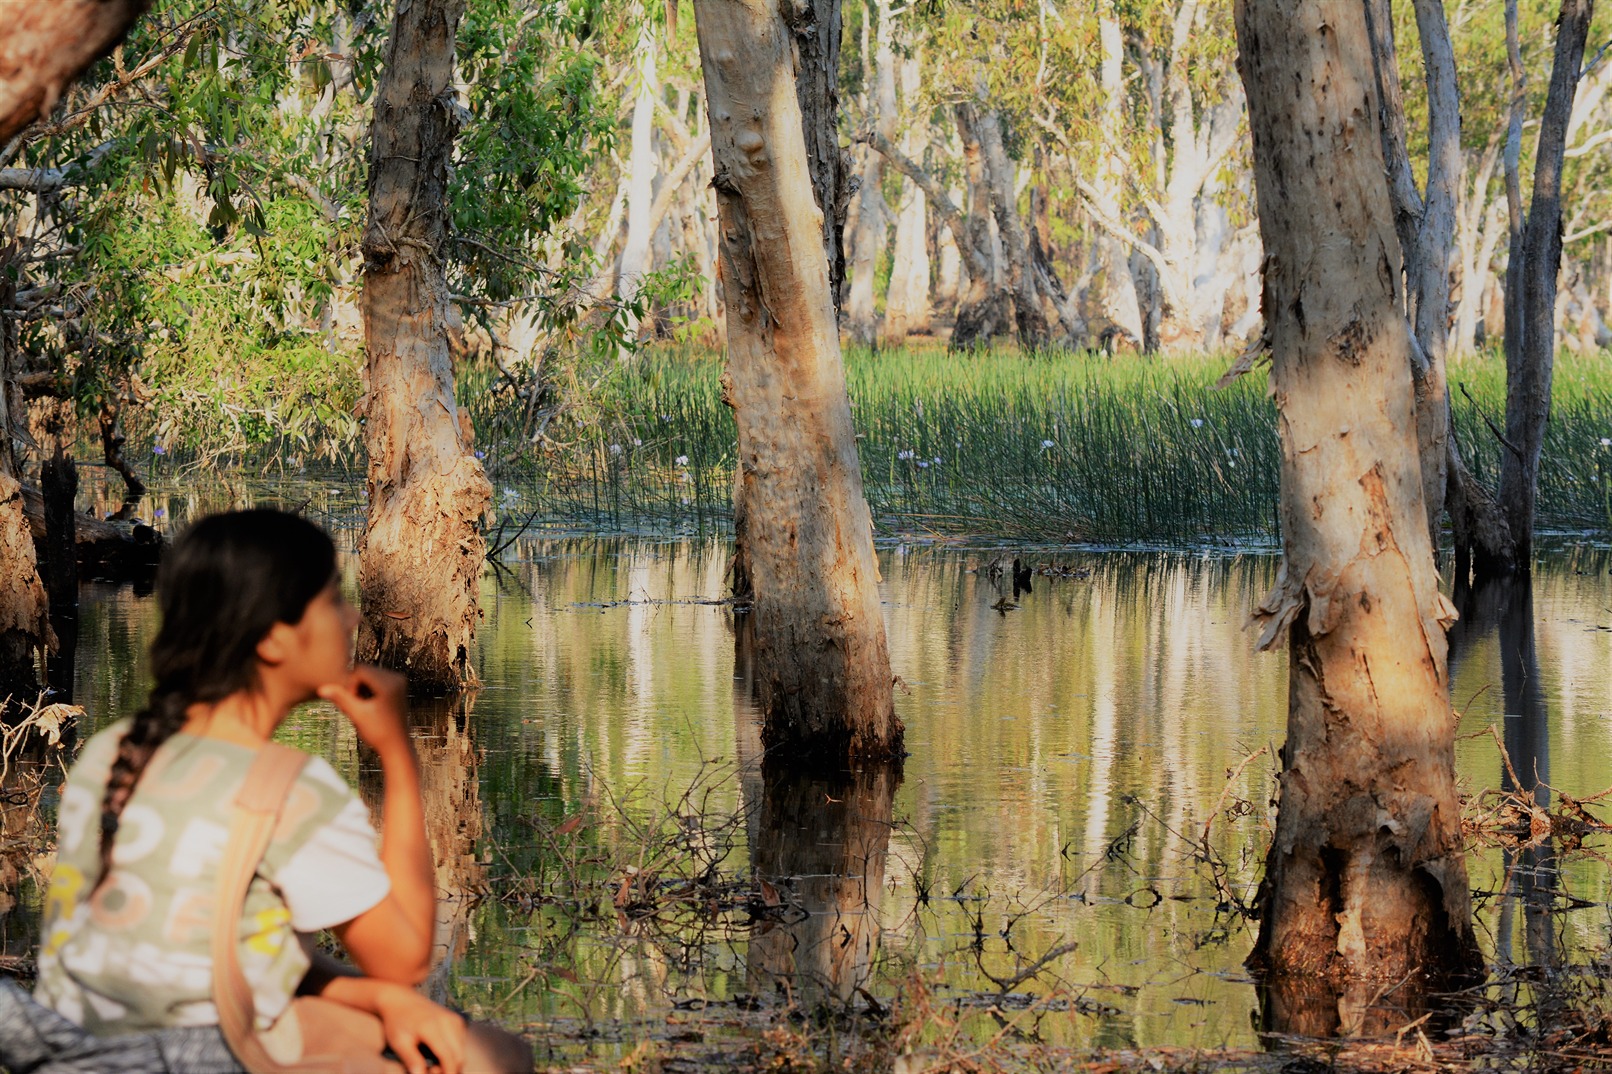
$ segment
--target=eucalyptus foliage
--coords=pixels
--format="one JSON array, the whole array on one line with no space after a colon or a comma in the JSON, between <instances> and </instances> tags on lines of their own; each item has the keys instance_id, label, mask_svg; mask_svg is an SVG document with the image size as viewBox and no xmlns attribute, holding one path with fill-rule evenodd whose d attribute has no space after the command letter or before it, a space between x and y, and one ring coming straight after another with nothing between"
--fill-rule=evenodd
<instances>
[{"instance_id":1,"label":"eucalyptus foliage","mask_svg":"<svg viewBox=\"0 0 1612 1074\"><path fill-rule=\"evenodd\" d=\"M31 131L16 163L68 170L71 182L41 196L5 195L0 207L21 240L20 290L39 299L21 317L23 347L32 370L52 372L57 393L70 396L85 415L133 402L154 450L200 456L345 459L357 444L362 335L356 309L359 234L364 220L370 98L384 58L392 5L358 0L167 0L143 19L124 47L75 89L57 123ZM589 46L600 17L600 0L565 0L534 6L512 0L470 0L459 31L461 132L452 174L450 284L475 328L520 310L548 331L593 317L596 333L562 333L573 357L581 340L604 354L620 311L596 312L586 283L596 272L590 248L576 238L587 172L614 141L614 112L601 97L598 54Z\"/></svg>"}]
</instances>

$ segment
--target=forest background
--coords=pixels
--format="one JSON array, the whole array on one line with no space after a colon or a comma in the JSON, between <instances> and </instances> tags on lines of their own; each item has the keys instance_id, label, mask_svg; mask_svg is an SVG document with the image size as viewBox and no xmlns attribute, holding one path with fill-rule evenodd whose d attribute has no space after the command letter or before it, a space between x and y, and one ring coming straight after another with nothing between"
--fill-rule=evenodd
<instances>
[{"instance_id":1,"label":"forest background","mask_svg":"<svg viewBox=\"0 0 1612 1074\"><path fill-rule=\"evenodd\" d=\"M1210 385L1259 336L1260 253L1245 105L1226 0L1079 4L981 0L964 3L847 2L840 74L840 134L855 178L847 207L841 312L874 516L926 529L1114 540L1275 536L1276 442L1259 372L1217 393ZM244 463L289 468L359 459L363 332L358 310L371 100L391 20L390 5L353 0L184 0L156 5L120 49L72 90L54 122L32 126L0 153L11 297L24 393L100 440L105 461L129 472L125 436L152 462ZM723 317L708 121L691 20L675 8L592 0L547 4L470 0L457 40L460 133L452 166L449 282L462 324L455 344L458 387L492 477L509 491L532 478L559 513L714 520L728 514L734 435L716 383ZM1540 486L1542 522L1576 527L1612 525L1612 385L1599 358L1612 305L1612 107L1598 19L1570 123L1563 199L1565 254L1556 312L1564 358ZM1447 4L1461 85L1462 138L1449 348L1456 436L1480 480L1497 472L1508 227L1503 159L1514 84L1500 5ZM1554 9L1527 1L1518 6L1525 114L1540 114L1554 42ZM1410 7L1395 12L1412 162L1425 176L1427 103Z\"/></svg>"}]
</instances>

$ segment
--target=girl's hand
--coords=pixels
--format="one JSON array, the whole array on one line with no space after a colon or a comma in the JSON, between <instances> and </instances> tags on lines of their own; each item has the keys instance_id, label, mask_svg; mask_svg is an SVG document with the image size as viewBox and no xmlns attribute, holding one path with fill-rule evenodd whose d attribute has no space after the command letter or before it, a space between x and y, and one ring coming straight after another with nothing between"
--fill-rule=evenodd
<instances>
[{"instance_id":1,"label":"girl's hand","mask_svg":"<svg viewBox=\"0 0 1612 1074\"><path fill-rule=\"evenodd\" d=\"M361 740L381 754L409 745L406 717L406 679L402 675L369 665L359 665L349 673L346 682L326 684L318 689L318 696L335 704L350 720Z\"/></svg>"},{"instance_id":2,"label":"girl's hand","mask_svg":"<svg viewBox=\"0 0 1612 1074\"><path fill-rule=\"evenodd\" d=\"M387 1044L399 1057L408 1074L425 1074L433 1067L419 1049L422 1044L436 1056L435 1068L443 1074L463 1074L467 1026L462 1016L429 1000L408 988L394 986L386 989L377 999L376 1006Z\"/></svg>"}]
</instances>

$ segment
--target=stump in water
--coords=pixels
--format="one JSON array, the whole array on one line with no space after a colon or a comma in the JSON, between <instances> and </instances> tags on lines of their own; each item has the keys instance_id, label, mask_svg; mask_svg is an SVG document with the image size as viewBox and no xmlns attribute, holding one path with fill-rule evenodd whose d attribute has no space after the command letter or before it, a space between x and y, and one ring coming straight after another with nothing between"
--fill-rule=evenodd
<instances>
[{"instance_id":1,"label":"stump in water","mask_svg":"<svg viewBox=\"0 0 1612 1074\"><path fill-rule=\"evenodd\" d=\"M79 578L92 580L133 583L138 592L149 592L165 546L162 536L149 525L100 519L84 513L74 513L74 544ZM38 561L47 562L49 542L46 517L46 497L41 490L24 486L21 491L22 507Z\"/></svg>"}]
</instances>

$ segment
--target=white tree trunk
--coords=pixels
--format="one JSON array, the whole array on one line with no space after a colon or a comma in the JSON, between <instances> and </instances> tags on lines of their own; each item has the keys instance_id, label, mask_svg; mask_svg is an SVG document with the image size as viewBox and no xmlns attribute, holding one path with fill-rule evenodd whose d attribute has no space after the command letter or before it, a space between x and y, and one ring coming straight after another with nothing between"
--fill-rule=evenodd
<instances>
[{"instance_id":1,"label":"white tree trunk","mask_svg":"<svg viewBox=\"0 0 1612 1074\"><path fill-rule=\"evenodd\" d=\"M1139 346L1144 338L1142 315L1129 260L1130 248L1115 236L1105 233L1097 244L1103 281L1100 302L1102 316L1110 326ZM1124 116L1125 93L1123 35L1112 0L1103 0L1098 7L1099 37L1101 56L1099 84L1101 93L1102 129L1117 140L1126 127ZM1121 196L1127 165L1121 147L1112 140L1099 147L1099 160L1092 183L1095 208L1117 222L1124 219Z\"/></svg>"},{"instance_id":2,"label":"white tree trunk","mask_svg":"<svg viewBox=\"0 0 1612 1074\"><path fill-rule=\"evenodd\" d=\"M655 105L659 90L657 68L655 28L652 22L641 9L636 9L640 29L634 55L636 83L632 121L626 198L627 214L627 233L617 276L616 293L621 300L630 301L636 298L643 277L650 267L651 244L655 225L652 214L655 199L653 186L658 167L653 143ZM629 333L636 333L638 321L636 315L628 313Z\"/></svg>"},{"instance_id":3,"label":"white tree trunk","mask_svg":"<svg viewBox=\"0 0 1612 1074\"><path fill-rule=\"evenodd\" d=\"M865 146L851 240L849 292L845 308L847 332L852 340L861 344L873 344L876 333L876 277L878 257L884 247L888 230L889 210L882 193L884 156ZM877 17L867 92L867 105L870 122L887 138L893 137L896 113L892 24L889 0L877 0L875 10Z\"/></svg>"},{"instance_id":4,"label":"white tree trunk","mask_svg":"<svg viewBox=\"0 0 1612 1074\"><path fill-rule=\"evenodd\" d=\"M1396 987L1396 1006L1458 983L1477 965L1453 764L1454 722L1448 692L1445 630L1455 611L1441 595L1424 506L1411 377L1412 340L1399 297L1401 266L1380 138L1364 134L1378 114L1370 45L1362 19L1336 19L1329 0L1239 0L1236 16L1240 66L1249 101L1260 226L1266 252L1265 303L1281 449L1281 518L1285 559L1274 591L1258 611L1266 647L1288 640L1289 713L1276 825L1260 896L1260 934L1252 962L1266 972L1266 1024L1278 1032L1319 1035L1353 1031L1386 985Z\"/></svg>"},{"instance_id":5,"label":"white tree trunk","mask_svg":"<svg viewBox=\"0 0 1612 1074\"><path fill-rule=\"evenodd\" d=\"M930 261L928 243L927 199L923 189L907 178L904 182L904 199L898 215L891 274L881 339L886 344L899 345L911 334L928 332L930 325ZM902 149L909 158L922 162L928 143L927 123L911 104L921 90L921 70L918 55L913 55L902 62L902 91L909 104Z\"/></svg>"}]
</instances>

